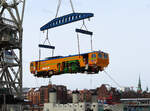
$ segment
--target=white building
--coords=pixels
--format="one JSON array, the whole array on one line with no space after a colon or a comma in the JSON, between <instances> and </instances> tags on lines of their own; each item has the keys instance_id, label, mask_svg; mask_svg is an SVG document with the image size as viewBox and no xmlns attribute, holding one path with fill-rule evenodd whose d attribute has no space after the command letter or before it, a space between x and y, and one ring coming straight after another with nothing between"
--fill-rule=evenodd
<instances>
[{"instance_id":1,"label":"white building","mask_svg":"<svg viewBox=\"0 0 150 111\"><path fill-rule=\"evenodd\" d=\"M78 100L79 95L77 94L80 94L76 91L77 92L73 92L73 103L63 104L58 104L57 102L56 89L55 91L54 89L50 91L49 98L49 103L45 103L44 106L44 110L42 111L101 111L102 107L103 106L98 105L97 99L95 94L94 96L93 94L92 98L92 102L91 103L83 102L79 102L79 98Z\"/></svg>"}]
</instances>

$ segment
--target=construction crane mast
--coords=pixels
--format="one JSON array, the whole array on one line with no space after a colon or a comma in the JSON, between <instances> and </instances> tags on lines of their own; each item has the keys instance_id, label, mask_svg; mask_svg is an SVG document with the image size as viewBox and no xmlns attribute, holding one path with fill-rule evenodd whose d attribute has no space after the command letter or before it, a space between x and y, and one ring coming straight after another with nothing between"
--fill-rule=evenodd
<instances>
[{"instance_id":1,"label":"construction crane mast","mask_svg":"<svg viewBox=\"0 0 150 111\"><path fill-rule=\"evenodd\" d=\"M23 27L22 27L24 15L25 4L25 0L0 0L0 89L6 89L8 94L14 95L18 97L21 97L22 93L22 70L22 47L23 31Z\"/></svg>"}]
</instances>

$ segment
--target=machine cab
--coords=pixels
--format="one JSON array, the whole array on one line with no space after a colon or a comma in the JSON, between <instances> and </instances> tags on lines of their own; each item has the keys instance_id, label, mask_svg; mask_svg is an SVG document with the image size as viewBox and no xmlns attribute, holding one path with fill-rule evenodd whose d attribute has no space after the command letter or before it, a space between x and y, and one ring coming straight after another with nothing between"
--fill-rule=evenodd
<instances>
[{"instance_id":1,"label":"machine cab","mask_svg":"<svg viewBox=\"0 0 150 111\"><path fill-rule=\"evenodd\" d=\"M36 67L36 62L31 62L30 65L30 72L34 74L36 74L36 73L37 67L36 69L37 65Z\"/></svg>"},{"instance_id":2,"label":"machine cab","mask_svg":"<svg viewBox=\"0 0 150 111\"><path fill-rule=\"evenodd\" d=\"M109 62L109 57L108 53L106 53L99 51L97 55L97 62L98 66L102 69L100 70L104 70L104 68L108 66Z\"/></svg>"}]
</instances>

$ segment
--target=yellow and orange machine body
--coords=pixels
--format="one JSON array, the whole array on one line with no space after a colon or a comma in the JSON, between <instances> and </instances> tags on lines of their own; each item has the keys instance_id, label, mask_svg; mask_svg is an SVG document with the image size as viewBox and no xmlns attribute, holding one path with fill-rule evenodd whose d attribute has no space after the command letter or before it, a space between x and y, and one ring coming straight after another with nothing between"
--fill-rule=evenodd
<instances>
[{"instance_id":1,"label":"yellow and orange machine body","mask_svg":"<svg viewBox=\"0 0 150 111\"><path fill-rule=\"evenodd\" d=\"M94 51L92 52L86 53L78 55L64 56L58 56L46 58L45 60L35 61L31 62L30 65L30 69L31 73L38 77L50 77L54 75L66 74L69 73L73 74L79 73L96 74L100 71L102 71L108 66L109 62L109 55L107 53L100 51Z\"/></svg>"}]
</instances>

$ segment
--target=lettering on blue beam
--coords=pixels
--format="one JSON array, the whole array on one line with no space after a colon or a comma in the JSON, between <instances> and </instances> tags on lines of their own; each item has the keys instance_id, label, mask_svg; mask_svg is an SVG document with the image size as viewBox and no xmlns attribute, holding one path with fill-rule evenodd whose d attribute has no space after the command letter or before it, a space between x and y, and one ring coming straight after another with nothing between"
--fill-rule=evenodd
<instances>
[{"instance_id":1,"label":"lettering on blue beam","mask_svg":"<svg viewBox=\"0 0 150 111\"><path fill-rule=\"evenodd\" d=\"M56 18L46 24L39 29L42 31L52 28L56 27L70 23L81 20L93 17L95 15L92 13L72 13L70 14Z\"/></svg>"}]
</instances>

